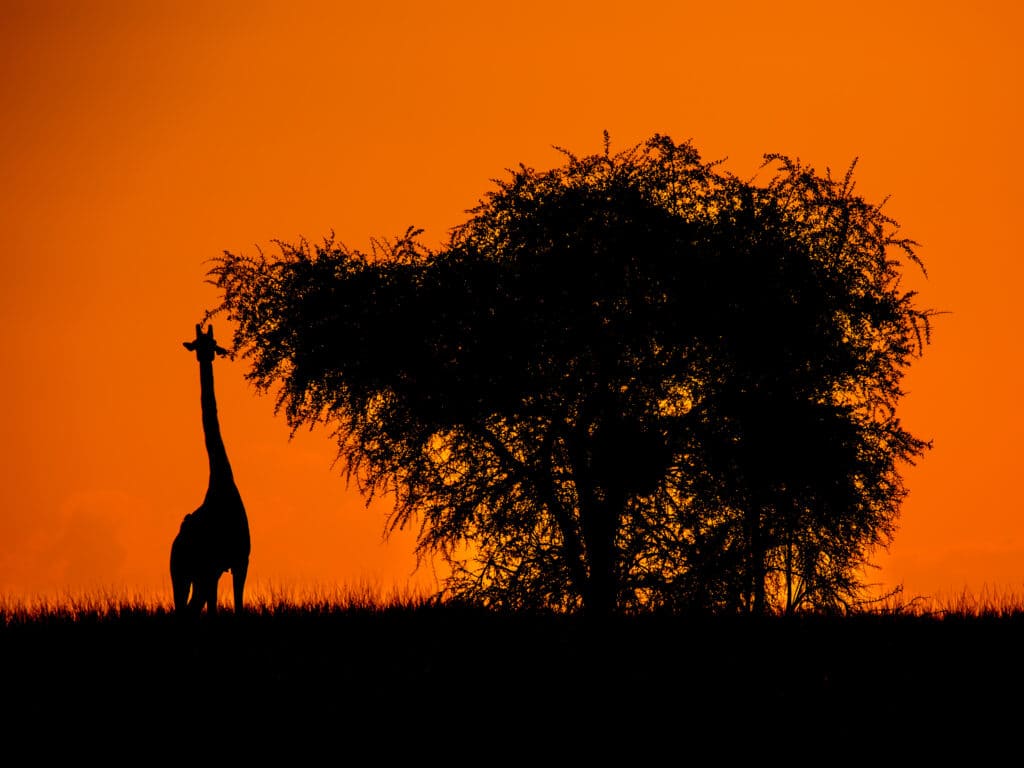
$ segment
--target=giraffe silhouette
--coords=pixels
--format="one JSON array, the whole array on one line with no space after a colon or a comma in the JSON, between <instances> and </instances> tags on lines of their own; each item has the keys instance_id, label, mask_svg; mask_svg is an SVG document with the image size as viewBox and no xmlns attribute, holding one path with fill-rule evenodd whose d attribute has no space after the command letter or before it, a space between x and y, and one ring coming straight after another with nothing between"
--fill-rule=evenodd
<instances>
[{"instance_id":1,"label":"giraffe silhouette","mask_svg":"<svg viewBox=\"0 0 1024 768\"><path fill-rule=\"evenodd\" d=\"M195 352L199 364L202 422L206 449L209 461L209 482L205 497L200 507L185 516L171 547L170 567L175 613L199 614L206 607L208 614L216 614L218 581L223 573L230 571L232 576L235 612L241 612L243 605L243 595L251 548L250 533L246 512L234 478L220 431L214 390L213 361L216 355L226 355L227 351L215 342L212 324L203 332L201 324L196 324L196 339L182 343L185 348Z\"/></svg>"}]
</instances>

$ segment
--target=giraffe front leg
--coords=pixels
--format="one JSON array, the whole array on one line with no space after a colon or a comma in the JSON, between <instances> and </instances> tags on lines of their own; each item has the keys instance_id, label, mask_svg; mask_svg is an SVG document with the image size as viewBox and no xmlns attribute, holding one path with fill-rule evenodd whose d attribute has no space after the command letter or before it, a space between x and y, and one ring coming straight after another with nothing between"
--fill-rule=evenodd
<instances>
[{"instance_id":1,"label":"giraffe front leg","mask_svg":"<svg viewBox=\"0 0 1024 768\"><path fill-rule=\"evenodd\" d=\"M244 588L247 575L248 561L244 561L231 568L232 575L234 598L234 605L235 613L240 614L244 608L243 596L244 598Z\"/></svg>"},{"instance_id":2,"label":"giraffe front leg","mask_svg":"<svg viewBox=\"0 0 1024 768\"><path fill-rule=\"evenodd\" d=\"M192 613L196 615L201 614L205 605L208 614L215 615L217 611L217 587L218 579L217 575L204 572L196 578L193 584L192 596L189 602L189 607Z\"/></svg>"},{"instance_id":3,"label":"giraffe front leg","mask_svg":"<svg viewBox=\"0 0 1024 768\"><path fill-rule=\"evenodd\" d=\"M219 577L217 578L212 578L210 582L205 600L207 607L208 614L211 616L215 616L218 611L218 599L217 588Z\"/></svg>"},{"instance_id":4,"label":"giraffe front leg","mask_svg":"<svg viewBox=\"0 0 1024 768\"><path fill-rule=\"evenodd\" d=\"M192 594L192 583L188 579L176 574L172 579L174 607L175 613L182 613L186 611L190 603L190 594Z\"/></svg>"},{"instance_id":5,"label":"giraffe front leg","mask_svg":"<svg viewBox=\"0 0 1024 768\"><path fill-rule=\"evenodd\" d=\"M186 606L188 615L196 616L201 615L205 601L205 593L202 587L201 582L198 578L191 583L191 592Z\"/></svg>"},{"instance_id":6,"label":"giraffe front leg","mask_svg":"<svg viewBox=\"0 0 1024 768\"><path fill-rule=\"evenodd\" d=\"M181 524L180 529L172 544L170 556L170 572L173 594L175 613L183 613L193 608L192 604L196 597L195 581L198 566L197 562L198 532L196 518L190 513L185 516Z\"/></svg>"}]
</instances>

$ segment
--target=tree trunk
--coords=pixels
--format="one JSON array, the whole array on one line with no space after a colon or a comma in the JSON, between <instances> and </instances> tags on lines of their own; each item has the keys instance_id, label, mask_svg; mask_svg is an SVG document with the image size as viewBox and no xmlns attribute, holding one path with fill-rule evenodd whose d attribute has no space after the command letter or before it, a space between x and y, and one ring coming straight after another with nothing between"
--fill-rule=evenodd
<instances>
[{"instance_id":1,"label":"tree trunk","mask_svg":"<svg viewBox=\"0 0 1024 768\"><path fill-rule=\"evenodd\" d=\"M624 505L624 494L615 490L609 490L602 501L594 500L581 511L589 572L587 587L583 596L585 614L595 617L607 617L616 613L618 606L618 566L615 540Z\"/></svg>"},{"instance_id":2,"label":"tree trunk","mask_svg":"<svg viewBox=\"0 0 1024 768\"><path fill-rule=\"evenodd\" d=\"M757 615L763 614L766 607L765 556L763 549L763 532L761 528L761 506L755 503L747 507L745 524L748 548L747 567L748 599L748 609L750 613Z\"/></svg>"}]
</instances>

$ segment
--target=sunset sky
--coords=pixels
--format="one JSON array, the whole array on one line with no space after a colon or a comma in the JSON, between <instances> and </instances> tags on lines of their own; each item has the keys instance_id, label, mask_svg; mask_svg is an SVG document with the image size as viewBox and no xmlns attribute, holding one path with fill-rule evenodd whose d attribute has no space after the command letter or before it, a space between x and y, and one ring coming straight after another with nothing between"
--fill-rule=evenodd
<instances>
[{"instance_id":1,"label":"sunset sky","mask_svg":"<svg viewBox=\"0 0 1024 768\"><path fill-rule=\"evenodd\" d=\"M857 191L886 210L919 245L929 276L907 271L905 285L920 292L919 305L949 312L936 318L932 343L907 376L903 424L935 447L904 474L909 490L896 539L872 577L911 596L949 597L965 593L1024 594L1024 504L1020 487L1024 427L1021 404L1024 151L1022 144L1024 5L1011 2L567 2L155 2L0 0L0 230L3 240L4 430L0 522L0 596L132 591L169 596L168 551L182 517L200 504L207 483L196 360L181 347L218 296L204 280L209 260L223 253L274 249L273 240L320 239L332 233L354 249L418 226L435 246L505 171L521 162L541 169L562 163L553 144L584 154L602 151L602 130L610 131L613 152L660 133L686 141L742 177L754 175L765 152L781 152L841 174L857 157ZM434 585L429 567L413 573L412 530L382 542L384 508L345 486L326 431L290 436L283 418L245 382L245 361L218 360L215 371L221 427L253 531L250 585L257 590L369 585L385 590ZM214 322L220 342L230 341L230 327Z\"/></svg>"}]
</instances>

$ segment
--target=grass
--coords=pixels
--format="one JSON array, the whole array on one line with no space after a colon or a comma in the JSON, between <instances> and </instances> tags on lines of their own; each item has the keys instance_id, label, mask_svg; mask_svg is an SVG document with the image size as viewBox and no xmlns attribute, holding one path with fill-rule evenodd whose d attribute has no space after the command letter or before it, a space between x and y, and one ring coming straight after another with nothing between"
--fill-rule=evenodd
<instances>
[{"instance_id":1,"label":"grass","mask_svg":"<svg viewBox=\"0 0 1024 768\"><path fill-rule=\"evenodd\" d=\"M359 611L376 612L416 608L430 601L428 593L393 588L385 592L377 585L370 582L359 582L348 586L257 584L246 592L246 609L253 614L267 616L283 613L305 612L312 614ZM75 620L113 619L130 615L161 615L173 613L173 606L168 595L152 592L106 589L90 592L65 592L60 594L16 595L0 595L0 623L7 624L56 619ZM230 596L222 584L219 605L230 613Z\"/></svg>"},{"instance_id":2,"label":"grass","mask_svg":"<svg viewBox=\"0 0 1024 768\"><path fill-rule=\"evenodd\" d=\"M575 764L586 754L636 765L692 754L718 755L699 764L730 763L742 753L768 761L774 751L793 763L802 751L813 763L848 763L884 735L889 759L899 750L920 760L928 747L969 745L975 762L1020 726L1017 702L1024 684L1024 601L1008 593L961 594L946 602L893 596L853 615L783 619L634 617L596 626L572 617L496 614L433 603L423 594L389 592L362 583L347 589L265 587L253 591L246 610L183 623L160 595L105 593L49 599L0 601L5 743L30 738L40 756L59 744L115 762L195 749L266 758L275 752L301 762L333 755L343 762L395 764L401 760L431 758L469 766L560 760Z\"/></svg>"},{"instance_id":3,"label":"grass","mask_svg":"<svg viewBox=\"0 0 1024 768\"><path fill-rule=\"evenodd\" d=\"M379 613L423 609L434 603L428 592L394 587L386 591L372 582L364 581L351 585L295 585L268 583L256 585L246 593L246 611L258 616L303 613L313 615L360 612ZM10 624L52 619L81 620L111 619L132 615L161 615L174 613L169 597L160 593L107 589L99 591L28 596L0 594L0 624ZM900 590L864 604L850 614L858 616L896 616L918 618L996 619L1024 617L1024 594L1012 591L985 588L979 593L964 591L950 595L905 597ZM220 605L230 613L230 595L221 586Z\"/></svg>"}]
</instances>

